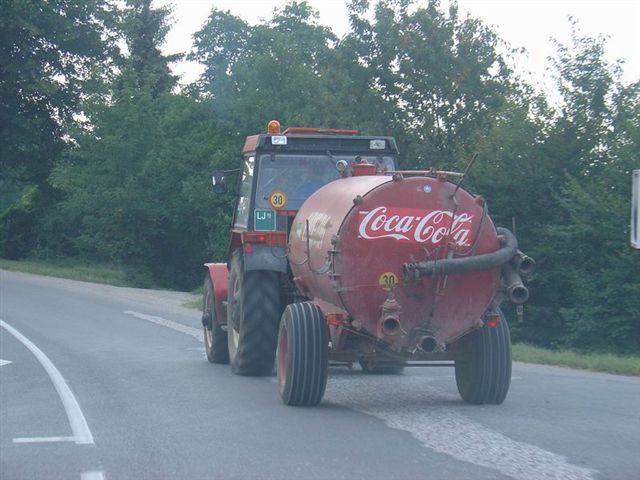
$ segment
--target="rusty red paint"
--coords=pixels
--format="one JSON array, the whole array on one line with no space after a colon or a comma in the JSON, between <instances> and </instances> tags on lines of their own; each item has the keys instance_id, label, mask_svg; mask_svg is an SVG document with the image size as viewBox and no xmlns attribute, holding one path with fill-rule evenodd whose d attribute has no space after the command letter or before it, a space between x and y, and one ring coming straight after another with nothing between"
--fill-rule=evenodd
<instances>
[{"instance_id":1,"label":"rusty red paint","mask_svg":"<svg viewBox=\"0 0 640 480\"><path fill-rule=\"evenodd\" d=\"M228 294L228 278L229 272L226 263L208 263L204 265L208 268L208 271L213 285L214 299L214 305L216 317L222 323L226 323L226 312L221 302L226 299Z\"/></svg>"},{"instance_id":2,"label":"rusty red paint","mask_svg":"<svg viewBox=\"0 0 640 480\"><path fill-rule=\"evenodd\" d=\"M404 281L401 266L407 262L443 258L448 248L454 257L475 254L495 252L500 246L494 225L483 210L472 195L460 188L456 194L456 208L452 196L456 186L442 178L414 177L393 181L391 176L361 176L340 179L320 189L306 201L295 218L289 238L291 267L300 289L309 294L324 312L345 311L353 326L400 348L411 347L415 337L422 331L434 336L439 344L445 345L474 329L498 292L500 284L499 269L413 281ZM389 289L400 307L397 317L404 335L392 339L381 327L381 312L390 294L381 281L383 274L398 281ZM447 237L452 241L447 249ZM308 243L306 221L309 225Z\"/></svg>"}]
</instances>

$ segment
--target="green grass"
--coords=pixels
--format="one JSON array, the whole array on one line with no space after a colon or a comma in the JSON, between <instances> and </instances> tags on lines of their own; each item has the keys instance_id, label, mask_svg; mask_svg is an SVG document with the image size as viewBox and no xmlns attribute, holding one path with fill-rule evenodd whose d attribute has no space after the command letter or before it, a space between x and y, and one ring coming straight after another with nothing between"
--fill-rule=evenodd
<instances>
[{"instance_id":1,"label":"green grass","mask_svg":"<svg viewBox=\"0 0 640 480\"><path fill-rule=\"evenodd\" d=\"M513 344L513 359L517 361L540 364L560 366L617 374L640 376L640 356L630 355L625 356L608 353L580 353L570 350L553 350L545 349L524 344Z\"/></svg>"},{"instance_id":2,"label":"green grass","mask_svg":"<svg viewBox=\"0 0 640 480\"><path fill-rule=\"evenodd\" d=\"M68 259L52 261L50 260L23 260L17 261L0 259L0 269L64 278L120 286L134 286L123 269L111 265L97 264L88 264Z\"/></svg>"},{"instance_id":3,"label":"green grass","mask_svg":"<svg viewBox=\"0 0 640 480\"><path fill-rule=\"evenodd\" d=\"M201 297L188 301L183 304L184 307L193 309L198 310L202 310L202 307L203 301Z\"/></svg>"}]
</instances>

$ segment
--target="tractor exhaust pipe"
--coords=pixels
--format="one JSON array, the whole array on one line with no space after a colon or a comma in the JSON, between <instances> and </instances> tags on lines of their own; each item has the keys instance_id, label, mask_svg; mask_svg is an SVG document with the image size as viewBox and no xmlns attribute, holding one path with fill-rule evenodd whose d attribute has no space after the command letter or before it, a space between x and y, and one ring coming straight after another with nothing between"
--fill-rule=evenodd
<instances>
[{"instance_id":1,"label":"tractor exhaust pipe","mask_svg":"<svg viewBox=\"0 0 640 480\"><path fill-rule=\"evenodd\" d=\"M524 285L519 274L511 263L507 263L502 266L502 277L505 289L510 300L514 303L520 305L526 302L529 297L529 291Z\"/></svg>"}]
</instances>

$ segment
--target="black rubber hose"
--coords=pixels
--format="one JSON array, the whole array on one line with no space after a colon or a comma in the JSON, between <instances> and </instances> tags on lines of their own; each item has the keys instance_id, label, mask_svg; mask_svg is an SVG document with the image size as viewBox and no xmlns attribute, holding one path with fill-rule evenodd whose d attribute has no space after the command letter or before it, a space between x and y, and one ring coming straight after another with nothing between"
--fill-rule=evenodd
<instances>
[{"instance_id":1,"label":"black rubber hose","mask_svg":"<svg viewBox=\"0 0 640 480\"><path fill-rule=\"evenodd\" d=\"M518 246L516 237L507 229L498 227L497 232L503 239L503 245L495 252L475 256L409 263L403 264L403 270L406 278L417 280L423 278L429 278L438 275L444 275L467 272L488 270L502 265L510 261L518 253Z\"/></svg>"}]
</instances>

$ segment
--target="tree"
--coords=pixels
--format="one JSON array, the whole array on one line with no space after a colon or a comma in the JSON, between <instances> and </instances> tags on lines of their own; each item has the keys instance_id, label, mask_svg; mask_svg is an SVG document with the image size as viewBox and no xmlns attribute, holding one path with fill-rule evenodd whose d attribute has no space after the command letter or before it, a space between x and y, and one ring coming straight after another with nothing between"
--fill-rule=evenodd
<instances>
[{"instance_id":1,"label":"tree","mask_svg":"<svg viewBox=\"0 0 640 480\"><path fill-rule=\"evenodd\" d=\"M79 104L83 87L98 65L104 66L108 60L112 37L113 9L107 0L95 0L79 2L54 2L38 0L1 1L0 33L0 175L24 182L45 185L50 169L65 147L64 128L80 110Z\"/></svg>"},{"instance_id":2,"label":"tree","mask_svg":"<svg viewBox=\"0 0 640 480\"><path fill-rule=\"evenodd\" d=\"M251 26L229 13L214 9L202 29L194 35L195 49L192 57L205 65L205 71L200 81L201 91L214 100L214 111L222 123L228 126L230 133L239 137L263 130L269 119L276 118L289 125L372 129L380 133L386 126L383 103L363 79L357 63L353 63L348 51L335 37L328 28L318 25L316 12L305 2L293 2L276 12L270 21Z\"/></svg>"},{"instance_id":3,"label":"tree","mask_svg":"<svg viewBox=\"0 0 640 480\"><path fill-rule=\"evenodd\" d=\"M394 122L408 133L406 146L412 166L460 166L472 151L476 142L486 134L509 92L511 73L497 48L499 42L496 34L478 20L470 17L459 19L456 2L452 4L448 12L443 12L438 0L430 0L424 8L409 0L379 0L373 8L374 21L367 20L372 5L366 0L351 1L350 7L352 31L349 38L357 54L357 60L367 68L371 86L386 100L397 105L400 112L399 122Z\"/></svg>"},{"instance_id":4,"label":"tree","mask_svg":"<svg viewBox=\"0 0 640 480\"><path fill-rule=\"evenodd\" d=\"M119 62L120 74L112 82L109 94L103 101L93 102L87 110L92 127L76 137L77 146L69 151L63 163L53 171L52 182L66 195L55 212L55 218L64 219L66 234L58 231L46 236L47 244L42 248L70 251L87 259L111 262L127 266L134 280L141 283L180 287L191 287L201 264L206 258L209 239L207 207L213 207L211 200L205 197L211 158L215 156L216 129L207 104L197 102L192 98L171 93L176 80L170 73L168 64L173 58L162 55L159 46L164 41L169 10L151 8L150 0L128 2L124 14L123 30L128 49Z\"/></svg>"},{"instance_id":5,"label":"tree","mask_svg":"<svg viewBox=\"0 0 640 480\"><path fill-rule=\"evenodd\" d=\"M100 78L109 68L110 53L113 42L113 27L114 12L108 0L95 0L80 2L67 2L34 0L0 1L0 182L4 191L13 193L4 199L3 208L0 212L0 255L15 258L28 254L36 244L36 224L41 222L49 206L57 200L57 194L47 182L50 171L69 144L64 129L74 122L74 115L79 114L81 97L89 93L89 82Z\"/></svg>"}]
</instances>

